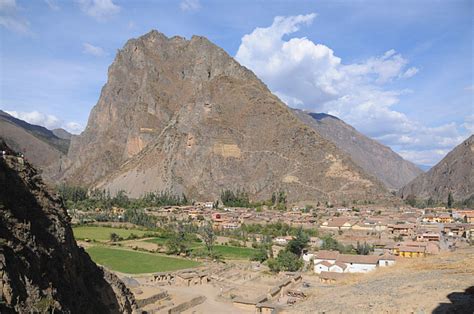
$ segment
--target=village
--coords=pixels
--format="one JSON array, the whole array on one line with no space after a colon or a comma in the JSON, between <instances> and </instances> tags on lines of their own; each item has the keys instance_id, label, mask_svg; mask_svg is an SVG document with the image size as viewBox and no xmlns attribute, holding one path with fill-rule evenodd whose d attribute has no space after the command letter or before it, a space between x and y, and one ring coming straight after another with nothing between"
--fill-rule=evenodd
<instances>
[{"instance_id":1,"label":"village","mask_svg":"<svg viewBox=\"0 0 474 314\"><path fill-rule=\"evenodd\" d=\"M343 207L294 207L286 211L222 206L218 209L212 201L183 206L165 206L158 208L144 208L146 215L155 217L158 228L171 223L181 223L198 227L211 225L217 236L216 244L222 246L239 247L243 249L252 249L265 242L271 241L271 256L276 258L295 238L295 234L269 236L251 230L262 230L254 226L273 226L278 223L294 230L303 230L309 234L308 243L301 253L302 266L297 272L270 272L267 264L258 261L227 258L220 262L200 260L202 266L183 270L133 275L116 272L131 288L149 313L184 311L200 313L219 310L234 313L275 313L287 310L305 301L314 291L343 282L355 275L362 275L395 266L416 259L422 263L425 258L469 249L474 241L474 210L465 209L394 207L384 207L368 205L351 208ZM136 239L118 244L138 251L165 252L160 245L153 245L146 240ZM70 213L75 224L109 225L111 222L94 222L90 215L101 213L100 208L94 211L75 211ZM114 226L122 226L125 209L114 207L107 213ZM90 243L79 241L82 246L89 247Z\"/></svg>"}]
</instances>

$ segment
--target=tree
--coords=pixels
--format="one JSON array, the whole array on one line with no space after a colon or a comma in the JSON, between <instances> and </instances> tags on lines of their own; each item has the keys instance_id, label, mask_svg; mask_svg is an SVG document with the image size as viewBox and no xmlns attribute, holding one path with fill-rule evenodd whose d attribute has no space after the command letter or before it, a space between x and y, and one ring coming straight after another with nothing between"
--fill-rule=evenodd
<instances>
[{"instance_id":1,"label":"tree","mask_svg":"<svg viewBox=\"0 0 474 314\"><path fill-rule=\"evenodd\" d=\"M256 261L263 262L268 259L268 256L267 251L265 247L261 246L261 247L257 249L251 257L250 259L253 261Z\"/></svg>"},{"instance_id":2,"label":"tree","mask_svg":"<svg viewBox=\"0 0 474 314\"><path fill-rule=\"evenodd\" d=\"M183 254L188 255L190 251L188 244L189 240L186 232L182 224L178 224L177 230L179 231L175 232L172 232L167 243L167 253L170 254Z\"/></svg>"},{"instance_id":3,"label":"tree","mask_svg":"<svg viewBox=\"0 0 474 314\"><path fill-rule=\"evenodd\" d=\"M304 232L302 228L299 228L297 232L296 237L288 242L286 249L287 250L298 256L301 256L303 249L306 248L309 241L309 239L308 235Z\"/></svg>"},{"instance_id":4,"label":"tree","mask_svg":"<svg viewBox=\"0 0 474 314\"><path fill-rule=\"evenodd\" d=\"M115 233L110 233L110 241L113 242L117 242L121 240L119 239L121 239L119 235Z\"/></svg>"},{"instance_id":5,"label":"tree","mask_svg":"<svg viewBox=\"0 0 474 314\"><path fill-rule=\"evenodd\" d=\"M299 256L296 255L290 251L286 250L283 250L279 252L277 259L278 265L279 263L279 268L284 271L298 271L303 265L303 263Z\"/></svg>"},{"instance_id":6,"label":"tree","mask_svg":"<svg viewBox=\"0 0 474 314\"><path fill-rule=\"evenodd\" d=\"M280 265L277 259L273 258L269 258L271 259L268 259L267 264L270 269L270 271L276 273L280 271Z\"/></svg>"},{"instance_id":7,"label":"tree","mask_svg":"<svg viewBox=\"0 0 474 314\"><path fill-rule=\"evenodd\" d=\"M357 254L362 255L367 255L372 251L372 247L365 242L362 244L361 245L358 241L357 244L356 250Z\"/></svg>"},{"instance_id":8,"label":"tree","mask_svg":"<svg viewBox=\"0 0 474 314\"><path fill-rule=\"evenodd\" d=\"M208 252L209 256L213 257L213 251L214 243L216 239L216 236L212 227L211 223L209 223L203 227L201 233L204 243Z\"/></svg>"},{"instance_id":9,"label":"tree","mask_svg":"<svg viewBox=\"0 0 474 314\"><path fill-rule=\"evenodd\" d=\"M448 197L447 204L448 208L452 208L453 204L454 204L454 200L453 196L451 192L449 192Z\"/></svg>"},{"instance_id":10,"label":"tree","mask_svg":"<svg viewBox=\"0 0 474 314\"><path fill-rule=\"evenodd\" d=\"M407 196L405 201L406 201L407 204L413 207L415 207L417 202L416 199L415 195L413 194L411 194Z\"/></svg>"}]
</instances>

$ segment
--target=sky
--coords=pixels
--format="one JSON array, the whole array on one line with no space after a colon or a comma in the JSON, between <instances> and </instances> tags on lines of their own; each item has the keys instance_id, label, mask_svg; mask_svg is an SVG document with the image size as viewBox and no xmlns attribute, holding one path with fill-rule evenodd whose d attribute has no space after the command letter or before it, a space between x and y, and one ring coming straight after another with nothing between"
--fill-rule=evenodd
<instances>
[{"instance_id":1,"label":"sky","mask_svg":"<svg viewBox=\"0 0 474 314\"><path fill-rule=\"evenodd\" d=\"M77 135L85 128L90 111L99 98L101 89L106 82L108 66L113 62L116 52L131 38L135 38L155 29L169 36L179 35L188 38L195 34L205 36L258 75L277 96L290 106L315 112L325 112L339 117L366 135L388 146L405 158L417 164L434 165L453 148L474 133L474 25L474 1L449 0L331 1L288 1L184 0L180 1L124 0L0 0L0 108L21 119L50 128L62 127Z\"/></svg>"}]
</instances>

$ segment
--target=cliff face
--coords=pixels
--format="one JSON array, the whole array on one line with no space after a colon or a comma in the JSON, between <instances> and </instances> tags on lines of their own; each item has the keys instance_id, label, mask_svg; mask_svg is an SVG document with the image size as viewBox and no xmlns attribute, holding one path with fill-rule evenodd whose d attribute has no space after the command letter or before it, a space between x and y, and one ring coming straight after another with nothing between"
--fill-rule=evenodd
<instances>
[{"instance_id":1,"label":"cliff face","mask_svg":"<svg viewBox=\"0 0 474 314\"><path fill-rule=\"evenodd\" d=\"M249 70L241 66L221 49L202 37L194 36L190 41L179 37L168 38L155 30L137 39L130 40L118 54L109 71L108 82L104 87L97 105L92 110L86 130L78 137L73 138L68 156L74 162L64 175L66 179L116 192L123 189L133 196L138 196L146 192L167 190L176 193L183 193L195 199L216 199L223 189L245 189L253 199L269 198L272 192L281 189L286 191L290 201L307 200L331 200L376 199L386 197L386 191L380 182L353 163L347 155L296 118L292 112Z\"/></svg>"},{"instance_id":2,"label":"cliff face","mask_svg":"<svg viewBox=\"0 0 474 314\"><path fill-rule=\"evenodd\" d=\"M295 109L293 111L299 119L315 130L324 138L332 142L340 149L348 154L354 162L362 168L369 174L380 180L389 189L398 189L402 187L419 175L423 173L416 165L404 159L389 148L376 141L371 139L357 131L357 130L343 121L333 116L325 114L309 113Z\"/></svg>"},{"instance_id":3,"label":"cliff face","mask_svg":"<svg viewBox=\"0 0 474 314\"><path fill-rule=\"evenodd\" d=\"M24 160L11 156L0 158L0 291L1 295L0 312L41 312L48 310L76 313L131 313L135 306L133 295L115 275L106 272L93 263L85 251L76 245L69 222L69 218L59 199L46 188L36 170ZM0 151L6 147L0 143Z\"/></svg>"},{"instance_id":4,"label":"cliff face","mask_svg":"<svg viewBox=\"0 0 474 314\"><path fill-rule=\"evenodd\" d=\"M436 201L447 201L450 191L456 201L461 201L474 196L474 134L456 147L449 153L436 165L427 172L419 176L404 187L398 192L403 199L412 194L418 198L425 199L431 198Z\"/></svg>"}]
</instances>

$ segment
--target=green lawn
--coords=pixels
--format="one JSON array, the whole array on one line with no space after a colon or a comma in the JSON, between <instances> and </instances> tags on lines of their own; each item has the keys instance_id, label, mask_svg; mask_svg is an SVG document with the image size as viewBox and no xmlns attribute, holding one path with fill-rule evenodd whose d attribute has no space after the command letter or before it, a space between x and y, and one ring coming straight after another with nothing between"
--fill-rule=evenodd
<instances>
[{"instance_id":1,"label":"green lawn","mask_svg":"<svg viewBox=\"0 0 474 314\"><path fill-rule=\"evenodd\" d=\"M142 230L129 229L113 228L109 227L93 226L82 226L73 228L73 232L76 239L87 239L99 241L105 241L110 240L110 233L116 233L121 237L125 239L133 233L138 236L142 236L147 232Z\"/></svg>"},{"instance_id":2,"label":"green lawn","mask_svg":"<svg viewBox=\"0 0 474 314\"><path fill-rule=\"evenodd\" d=\"M99 264L103 265L113 270L125 273L133 274L172 271L199 266L200 263L184 259L169 257L161 255L141 252L118 249L101 246L95 246L89 248L86 250L94 261Z\"/></svg>"}]
</instances>

